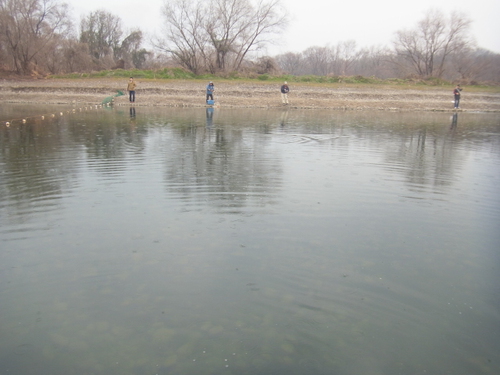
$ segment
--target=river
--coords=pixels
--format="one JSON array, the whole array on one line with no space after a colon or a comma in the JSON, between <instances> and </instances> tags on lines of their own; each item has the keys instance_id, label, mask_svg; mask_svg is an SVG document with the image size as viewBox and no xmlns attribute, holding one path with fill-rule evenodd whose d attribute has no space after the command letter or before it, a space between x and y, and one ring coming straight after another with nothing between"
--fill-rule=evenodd
<instances>
[{"instance_id":1,"label":"river","mask_svg":"<svg viewBox=\"0 0 500 375\"><path fill-rule=\"evenodd\" d=\"M476 113L362 112L130 107L77 109L2 105L2 114L29 120L0 126L0 374L66 375L71 374L204 374L341 375L449 374L500 374L500 123L498 114Z\"/></svg>"}]
</instances>

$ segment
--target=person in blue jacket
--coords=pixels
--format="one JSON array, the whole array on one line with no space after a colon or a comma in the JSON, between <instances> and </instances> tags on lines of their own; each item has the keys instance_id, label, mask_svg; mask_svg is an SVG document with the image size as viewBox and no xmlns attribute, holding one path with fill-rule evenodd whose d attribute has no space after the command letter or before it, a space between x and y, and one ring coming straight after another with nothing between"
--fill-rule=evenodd
<instances>
[{"instance_id":1,"label":"person in blue jacket","mask_svg":"<svg viewBox=\"0 0 500 375\"><path fill-rule=\"evenodd\" d=\"M211 80L207 86L206 91L206 98L207 104L209 99L214 101L213 96L214 89L215 91L214 85L212 81Z\"/></svg>"}]
</instances>

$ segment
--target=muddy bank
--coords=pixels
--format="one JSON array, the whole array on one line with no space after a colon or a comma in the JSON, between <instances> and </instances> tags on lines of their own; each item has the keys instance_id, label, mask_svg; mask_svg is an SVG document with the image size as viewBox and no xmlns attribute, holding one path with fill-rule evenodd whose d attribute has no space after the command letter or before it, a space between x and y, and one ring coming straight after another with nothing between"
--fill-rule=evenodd
<instances>
[{"instance_id":1,"label":"muddy bank","mask_svg":"<svg viewBox=\"0 0 500 375\"><path fill-rule=\"evenodd\" d=\"M289 95L290 108L309 109L406 111L453 111L453 96L451 87L399 87L379 85L362 86L334 84L300 84L290 83L291 91ZM119 89L126 95L114 98L114 105L130 105L125 90L128 80L106 79L50 79L46 80L0 80L0 100L4 103L66 104L79 105L100 104L108 97L116 94ZM145 80L137 79L136 106L142 106L205 107L205 82L197 81ZM271 108L282 107L278 83L259 82L245 83L230 81L215 82L215 98L217 106L231 108ZM500 92L481 92L475 89L468 92L466 86L462 92L461 111L500 112Z\"/></svg>"}]
</instances>

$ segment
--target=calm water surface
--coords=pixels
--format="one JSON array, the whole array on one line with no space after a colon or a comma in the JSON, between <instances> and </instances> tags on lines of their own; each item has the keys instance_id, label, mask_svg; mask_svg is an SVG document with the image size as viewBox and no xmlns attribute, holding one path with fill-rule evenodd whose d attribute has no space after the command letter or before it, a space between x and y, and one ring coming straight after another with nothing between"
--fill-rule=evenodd
<instances>
[{"instance_id":1,"label":"calm water surface","mask_svg":"<svg viewBox=\"0 0 500 375\"><path fill-rule=\"evenodd\" d=\"M0 374L97 374L190 374L287 375L500 374L500 118L498 114L411 113L282 111L121 108L89 110L0 127ZM3 118L54 112L60 108L3 106Z\"/></svg>"}]
</instances>

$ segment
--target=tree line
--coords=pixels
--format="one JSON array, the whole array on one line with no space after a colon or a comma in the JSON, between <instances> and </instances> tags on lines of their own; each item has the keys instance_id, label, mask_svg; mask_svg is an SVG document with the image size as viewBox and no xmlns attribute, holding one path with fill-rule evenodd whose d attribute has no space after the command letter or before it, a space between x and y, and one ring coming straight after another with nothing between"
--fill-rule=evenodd
<instances>
[{"instance_id":1,"label":"tree line","mask_svg":"<svg viewBox=\"0 0 500 375\"><path fill-rule=\"evenodd\" d=\"M286 53L275 57L282 69L295 75L348 76L359 75L367 77L388 78L434 78L467 83L482 82L500 82L500 54L477 47L470 33L471 20L465 15L457 12L452 12L447 16L439 10L429 10L413 28L396 31L392 43L392 47L375 47L359 49L354 40L343 41L331 46L312 46L300 53Z\"/></svg>"},{"instance_id":2,"label":"tree line","mask_svg":"<svg viewBox=\"0 0 500 375\"><path fill-rule=\"evenodd\" d=\"M196 75L204 74L227 75L236 74L250 76L269 74L336 76L358 76L384 78L434 78L467 83L482 82L500 82L500 54L477 47L470 32L471 20L464 14L453 12L447 15L438 10L429 10L413 28L395 31L391 47L359 48L354 40L343 41L334 45L312 46L301 52L289 52L273 56L266 55L265 51L286 29L288 22L287 12L280 0L166 0L161 9L164 31L150 40L146 49L143 31L139 29L125 30L119 17L105 10L95 10L83 16L77 25L73 20L67 5L60 0L0 0L0 69L23 75L37 75L85 72L113 69L155 69L178 66Z\"/></svg>"}]
</instances>

